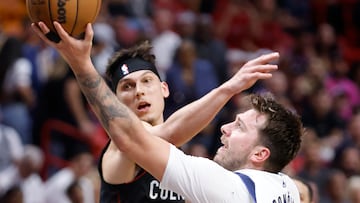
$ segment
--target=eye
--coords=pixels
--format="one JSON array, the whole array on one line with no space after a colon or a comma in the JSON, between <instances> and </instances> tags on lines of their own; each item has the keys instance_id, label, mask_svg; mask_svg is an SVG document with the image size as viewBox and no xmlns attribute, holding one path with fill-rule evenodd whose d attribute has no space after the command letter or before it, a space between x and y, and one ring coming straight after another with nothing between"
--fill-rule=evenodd
<instances>
[{"instance_id":1,"label":"eye","mask_svg":"<svg viewBox=\"0 0 360 203\"><path fill-rule=\"evenodd\" d=\"M150 77L145 77L143 80L144 83L150 83L153 79Z\"/></svg>"},{"instance_id":2,"label":"eye","mask_svg":"<svg viewBox=\"0 0 360 203\"><path fill-rule=\"evenodd\" d=\"M239 120L235 122L235 127L238 129L243 131L244 130L244 126L243 126L242 122L240 122Z\"/></svg>"},{"instance_id":3,"label":"eye","mask_svg":"<svg viewBox=\"0 0 360 203\"><path fill-rule=\"evenodd\" d=\"M129 90L133 88L135 86L130 83L125 83L121 85L121 90Z\"/></svg>"}]
</instances>

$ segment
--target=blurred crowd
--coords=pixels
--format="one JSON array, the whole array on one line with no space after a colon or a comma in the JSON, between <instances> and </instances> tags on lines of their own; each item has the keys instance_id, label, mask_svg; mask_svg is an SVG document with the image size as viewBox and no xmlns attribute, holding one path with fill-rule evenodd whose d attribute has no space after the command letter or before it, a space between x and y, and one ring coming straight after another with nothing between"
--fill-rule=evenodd
<instances>
[{"instance_id":1,"label":"blurred crowd","mask_svg":"<svg viewBox=\"0 0 360 203\"><path fill-rule=\"evenodd\" d=\"M245 62L262 54L274 51L280 52L279 69L271 79L257 82L252 88L233 98L208 126L201 133L182 148L186 153L211 158L219 145L220 125L230 120L234 114L247 108L244 101L247 94L271 91L276 99L301 115L305 128L302 146L298 156L284 171L291 176L307 181L313 186L313 203L360 203L360 0L102 0L102 7L93 28L95 33L92 56L93 62L100 73L104 75L106 66L114 51L131 46L148 39L152 44L161 78L169 84L170 96L166 101L165 117L190 102L199 98L226 80ZM93 203L98 201L99 182L96 169L97 159L107 140L105 133L89 107L67 65L55 50L46 45L31 31L24 0L0 0L0 202L51 203Z\"/></svg>"}]
</instances>

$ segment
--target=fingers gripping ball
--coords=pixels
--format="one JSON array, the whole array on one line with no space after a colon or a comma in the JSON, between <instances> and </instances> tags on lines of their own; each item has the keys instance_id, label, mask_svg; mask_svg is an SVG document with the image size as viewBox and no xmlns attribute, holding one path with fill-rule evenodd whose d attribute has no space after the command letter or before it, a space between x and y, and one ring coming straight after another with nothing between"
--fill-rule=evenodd
<instances>
[{"instance_id":1,"label":"fingers gripping ball","mask_svg":"<svg viewBox=\"0 0 360 203\"><path fill-rule=\"evenodd\" d=\"M42 21L48 26L51 31L47 36L50 40L57 41L61 40L56 33L55 27L53 26L53 22L55 21L59 22L67 33L74 37L80 37L84 33L87 23L93 23L98 15L100 10L101 4L101 0L26 0L27 12L31 21L36 22Z\"/></svg>"}]
</instances>

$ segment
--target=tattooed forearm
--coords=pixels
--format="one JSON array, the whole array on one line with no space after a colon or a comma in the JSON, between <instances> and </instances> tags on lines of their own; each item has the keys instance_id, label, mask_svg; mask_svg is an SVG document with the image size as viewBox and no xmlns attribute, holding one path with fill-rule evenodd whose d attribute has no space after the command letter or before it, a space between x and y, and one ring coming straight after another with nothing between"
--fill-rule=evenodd
<instances>
[{"instance_id":1,"label":"tattooed forearm","mask_svg":"<svg viewBox=\"0 0 360 203\"><path fill-rule=\"evenodd\" d=\"M84 76L79 76L79 83L82 88L83 92L87 98L88 102L92 105L96 104L95 103L95 100L97 96L96 90L97 91L98 91L100 87L102 80L103 79L99 76L96 78L91 78ZM95 92L95 94L90 93L92 92Z\"/></svg>"},{"instance_id":2,"label":"tattooed forearm","mask_svg":"<svg viewBox=\"0 0 360 203\"><path fill-rule=\"evenodd\" d=\"M99 119L106 129L110 128L109 127L109 121L115 118L129 118L128 110L117 98L104 81L101 76L95 77L97 78L91 77L87 77L83 76L79 78L79 82L84 94L86 97L89 103L93 108Z\"/></svg>"}]
</instances>

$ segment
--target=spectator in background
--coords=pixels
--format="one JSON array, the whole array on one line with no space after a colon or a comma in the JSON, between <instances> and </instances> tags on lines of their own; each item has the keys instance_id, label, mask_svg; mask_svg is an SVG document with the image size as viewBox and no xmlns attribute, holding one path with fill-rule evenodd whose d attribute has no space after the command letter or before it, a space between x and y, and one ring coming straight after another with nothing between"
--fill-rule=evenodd
<instances>
[{"instance_id":1,"label":"spectator in background","mask_svg":"<svg viewBox=\"0 0 360 203\"><path fill-rule=\"evenodd\" d=\"M213 66L209 61L199 58L197 55L194 43L190 40L184 39L178 49L176 55L176 57L173 64L166 74L166 80L169 86L170 94L166 101L165 116L166 118L174 112L187 104L192 102L200 98L213 89L218 86L219 83ZM214 129L217 122L215 118L200 134L200 136L196 136L193 141L202 143L208 151L210 150L214 134Z\"/></svg>"},{"instance_id":2,"label":"spectator in background","mask_svg":"<svg viewBox=\"0 0 360 203\"><path fill-rule=\"evenodd\" d=\"M218 78L219 82L224 82L232 75L229 75L228 64L226 57L227 48L225 43L214 36L214 23L211 15L207 14L203 14L198 16L196 20L196 24L195 31L193 39L195 44L198 57L204 59L209 60L213 65L216 71Z\"/></svg>"},{"instance_id":3,"label":"spectator in background","mask_svg":"<svg viewBox=\"0 0 360 203\"><path fill-rule=\"evenodd\" d=\"M342 120L348 121L351 117L353 113L354 109L360 106L360 89L348 76L350 68L346 61L340 56L336 56L331 59L331 68L328 76L324 81L326 89L327 89L335 102L334 107L339 118L344 119Z\"/></svg>"},{"instance_id":4,"label":"spectator in background","mask_svg":"<svg viewBox=\"0 0 360 203\"><path fill-rule=\"evenodd\" d=\"M166 117L187 104L201 97L211 90L219 84L216 75L214 68L210 62L206 60L200 59L197 55L194 43L190 40L183 40L178 48L175 59L170 69L167 71L166 76L170 91L170 96L167 101L166 106L167 104L166 114L165 112Z\"/></svg>"},{"instance_id":5,"label":"spectator in background","mask_svg":"<svg viewBox=\"0 0 360 203\"><path fill-rule=\"evenodd\" d=\"M157 57L156 62L156 66L159 72L161 79L166 80L166 73L172 64L175 56L176 49L180 45L181 41L181 37L174 31L174 27L175 19L174 14L168 9L159 8L154 11L153 21L154 25L154 35L150 37L154 55Z\"/></svg>"},{"instance_id":6,"label":"spectator in background","mask_svg":"<svg viewBox=\"0 0 360 203\"><path fill-rule=\"evenodd\" d=\"M308 101L314 91L323 85L324 80L327 76L328 72L327 71L327 66L321 58L315 57L311 57L309 61L309 65L307 69L304 74L296 74L290 77L289 77L288 73L286 76L289 83L289 97L295 109L302 115L305 109L307 109Z\"/></svg>"},{"instance_id":7,"label":"spectator in background","mask_svg":"<svg viewBox=\"0 0 360 203\"><path fill-rule=\"evenodd\" d=\"M347 178L352 176L355 175L360 175L360 149L354 146L355 145L350 145L345 147L344 147L340 150L338 152L333 162L334 166L340 170L345 174Z\"/></svg>"},{"instance_id":8,"label":"spectator in background","mask_svg":"<svg viewBox=\"0 0 360 203\"><path fill-rule=\"evenodd\" d=\"M90 108L88 108L86 100L82 94L78 85L74 77L70 71L67 65L60 56L56 60L57 66L53 68L48 80L40 94L42 99L39 103L40 108L37 114L34 127L37 130L35 134L39 136L37 140L41 140L42 133L41 130L49 119L58 120L70 125L77 129L79 133L83 134L86 140L95 140L95 136L102 136L100 127L97 123L97 121L92 115ZM51 153L63 159L67 160L75 154L79 148L88 150L91 146L85 141L74 138L69 135L62 132L54 131L56 132L51 132Z\"/></svg>"},{"instance_id":9,"label":"spectator in background","mask_svg":"<svg viewBox=\"0 0 360 203\"><path fill-rule=\"evenodd\" d=\"M184 10L186 11L179 12L175 17L174 29L179 35L182 39L186 39L193 40L196 28L196 22L198 17L197 17L196 13L190 10Z\"/></svg>"},{"instance_id":10,"label":"spectator in background","mask_svg":"<svg viewBox=\"0 0 360 203\"><path fill-rule=\"evenodd\" d=\"M109 59L115 51L115 47L117 47L117 43L115 37L115 33L113 29L109 24L105 23L99 23L101 22L93 24L94 30L94 43L91 56L95 67L96 67L100 74L104 76L106 71L106 67L108 64Z\"/></svg>"},{"instance_id":11,"label":"spectator in background","mask_svg":"<svg viewBox=\"0 0 360 203\"><path fill-rule=\"evenodd\" d=\"M359 203L360 201L360 176L358 175L356 176L349 177L347 185L347 193L349 201L349 203Z\"/></svg>"},{"instance_id":12,"label":"spectator in background","mask_svg":"<svg viewBox=\"0 0 360 203\"><path fill-rule=\"evenodd\" d=\"M303 203L314 203L313 194L314 193L312 188L309 182L300 178L293 178L294 181L299 191L300 195L300 202Z\"/></svg>"},{"instance_id":13,"label":"spectator in background","mask_svg":"<svg viewBox=\"0 0 360 203\"><path fill-rule=\"evenodd\" d=\"M6 169L7 168L15 164L18 164L23 154L24 147L20 136L17 131L13 128L4 124L0 123L0 173Z\"/></svg>"},{"instance_id":14,"label":"spectator in background","mask_svg":"<svg viewBox=\"0 0 360 203\"><path fill-rule=\"evenodd\" d=\"M155 10L164 9L171 11L169 12L175 14L176 14L187 9L186 5L184 4L188 1L181 1L157 0L153 0L153 3Z\"/></svg>"},{"instance_id":15,"label":"spectator in background","mask_svg":"<svg viewBox=\"0 0 360 203\"><path fill-rule=\"evenodd\" d=\"M344 173L340 170L333 169L327 176L327 178L322 193L320 193L320 199L321 203L347 203L346 190L347 183L347 179Z\"/></svg>"},{"instance_id":16,"label":"spectator in background","mask_svg":"<svg viewBox=\"0 0 360 203\"><path fill-rule=\"evenodd\" d=\"M32 145L26 145L24 148L24 153L21 158L17 164L13 164L5 170L0 173L0 193L5 194L10 190L19 186L22 194L23 199L23 203L45 203L44 189L44 183L39 174L39 173L43 166L44 159L44 155L40 148Z\"/></svg>"},{"instance_id":17,"label":"spectator in background","mask_svg":"<svg viewBox=\"0 0 360 203\"><path fill-rule=\"evenodd\" d=\"M284 30L290 33L296 32L296 31L300 29L304 30L308 30L314 27L312 20L313 16L312 17L313 12L311 3L314 3L309 0L296 1L290 0L280 0L282 1L277 1L277 4L280 9L282 9L278 12L281 14L280 19L282 25Z\"/></svg>"},{"instance_id":18,"label":"spectator in background","mask_svg":"<svg viewBox=\"0 0 360 203\"><path fill-rule=\"evenodd\" d=\"M257 13L256 9L251 1L247 0L225 0L223 1L217 1L217 5L213 13L215 29L216 37L224 41L229 48L240 49L247 52L253 52L258 50L259 48L256 42L256 39L259 33L258 32L259 22L257 18Z\"/></svg>"},{"instance_id":19,"label":"spectator in background","mask_svg":"<svg viewBox=\"0 0 360 203\"><path fill-rule=\"evenodd\" d=\"M360 149L360 112L358 112L354 114L347 124L344 138L342 142L339 146L338 150L340 150L343 148L347 146L354 146Z\"/></svg>"},{"instance_id":20,"label":"spectator in background","mask_svg":"<svg viewBox=\"0 0 360 203\"><path fill-rule=\"evenodd\" d=\"M279 102L280 103L290 109L293 108L291 100L290 101L288 93L289 89L289 84L288 79L284 72L280 70L276 72L274 72L273 77L268 80L262 82L266 93L267 90L268 91L272 92L274 96Z\"/></svg>"},{"instance_id":21,"label":"spectator in background","mask_svg":"<svg viewBox=\"0 0 360 203\"><path fill-rule=\"evenodd\" d=\"M144 28L141 21L137 17L134 10L133 10L131 1L126 1L128 0L122 1L111 0L106 4L107 8L107 12L109 15L105 22L108 22L111 26L115 34L115 38L118 46L114 49L125 48L129 47L135 44L144 37Z\"/></svg>"},{"instance_id":22,"label":"spectator in background","mask_svg":"<svg viewBox=\"0 0 360 203\"><path fill-rule=\"evenodd\" d=\"M69 198L71 203L84 203L84 198L81 186L79 182L78 181L74 181L74 182L70 184L66 190L66 193L68 197Z\"/></svg>"},{"instance_id":23,"label":"spectator in background","mask_svg":"<svg viewBox=\"0 0 360 203\"><path fill-rule=\"evenodd\" d=\"M333 138L342 138L342 131L344 128L344 123L336 114L334 110L332 97L324 87L321 87L316 89L309 95L308 104L303 110L302 119L305 127L309 127L314 128L319 138L330 138L334 136Z\"/></svg>"},{"instance_id":24,"label":"spectator in background","mask_svg":"<svg viewBox=\"0 0 360 203\"><path fill-rule=\"evenodd\" d=\"M330 62L329 60L333 59L335 57L339 57L341 53L341 48L340 48L337 40L336 31L333 26L327 23L322 23L318 25L315 35L314 33L315 40L314 42L316 53L319 57L327 63L331 63Z\"/></svg>"},{"instance_id":25,"label":"spectator in background","mask_svg":"<svg viewBox=\"0 0 360 203\"><path fill-rule=\"evenodd\" d=\"M319 138L316 137L316 139L312 139L311 141L306 143L302 146L302 150L300 155L302 156L303 165L301 168L295 175L300 178L313 182L319 189L319 193L321 194L323 193L323 189L326 185L326 181L327 177L330 172L328 167L327 166L327 160L324 160L322 156L322 151L324 147Z\"/></svg>"},{"instance_id":26,"label":"spectator in background","mask_svg":"<svg viewBox=\"0 0 360 203\"><path fill-rule=\"evenodd\" d=\"M264 49L264 48L278 51L281 53L288 52L292 44L292 39L288 33L283 29L281 22L281 18L283 18L282 13L279 12L276 0L256 0L255 2L253 0L257 15L255 17L258 23L256 28L256 37L255 41L258 47Z\"/></svg>"},{"instance_id":27,"label":"spectator in background","mask_svg":"<svg viewBox=\"0 0 360 203\"><path fill-rule=\"evenodd\" d=\"M9 36L2 32L0 28L0 82L0 109L2 116L2 122L16 129L20 135L21 139L24 144L30 144L33 142L32 131L32 118L29 111L35 106L36 96L32 87L31 73L32 69L30 61L23 56L22 51L22 44L19 39Z\"/></svg>"},{"instance_id":28,"label":"spectator in background","mask_svg":"<svg viewBox=\"0 0 360 203\"><path fill-rule=\"evenodd\" d=\"M45 187L46 203L70 203L71 201L67 194L67 190L71 185L74 181L78 181L81 187L82 193L84 199L84 203L94 203L95 201L94 187L91 182L87 175L91 169L94 165L93 160L91 153L84 151L80 151L72 157L68 166L61 169L51 176L45 183Z\"/></svg>"},{"instance_id":29,"label":"spectator in background","mask_svg":"<svg viewBox=\"0 0 360 203\"><path fill-rule=\"evenodd\" d=\"M150 16L153 14L154 10L154 2L151 0L128 0L128 3L132 11L134 18L136 18L142 26L146 33L147 32L151 30L148 30L151 25L151 23Z\"/></svg>"}]
</instances>

